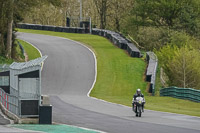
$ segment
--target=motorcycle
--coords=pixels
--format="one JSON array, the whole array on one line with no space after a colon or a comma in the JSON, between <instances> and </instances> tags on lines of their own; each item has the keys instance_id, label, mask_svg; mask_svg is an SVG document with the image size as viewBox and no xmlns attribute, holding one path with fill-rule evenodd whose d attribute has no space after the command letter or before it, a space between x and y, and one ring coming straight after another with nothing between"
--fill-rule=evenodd
<instances>
[{"instance_id":1,"label":"motorcycle","mask_svg":"<svg viewBox=\"0 0 200 133\"><path fill-rule=\"evenodd\" d=\"M137 116L141 117L143 111L142 106L144 105L145 101L143 97L137 97L135 101L134 100L133 98L133 105L132 103L133 107L133 111L136 113L136 117L139 117Z\"/></svg>"}]
</instances>

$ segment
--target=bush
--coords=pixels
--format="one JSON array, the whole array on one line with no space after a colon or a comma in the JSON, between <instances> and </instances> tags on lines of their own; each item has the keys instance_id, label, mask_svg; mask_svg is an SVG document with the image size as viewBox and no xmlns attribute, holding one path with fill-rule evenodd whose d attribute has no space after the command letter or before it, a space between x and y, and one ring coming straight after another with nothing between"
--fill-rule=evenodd
<instances>
[{"instance_id":1,"label":"bush","mask_svg":"<svg viewBox=\"0 0 200 133\"><path fill-rule=\"evenodd\" d=\"M167 43L169 39L168 35L168 31L164 29L151 27L144 27L142 28L143 27L139 28L136 41L141 45L139 46L145 47L143 48L147 51L152 51L154 49L159 49L166 44L167 44Z\"/></svg>"}]
</instances>

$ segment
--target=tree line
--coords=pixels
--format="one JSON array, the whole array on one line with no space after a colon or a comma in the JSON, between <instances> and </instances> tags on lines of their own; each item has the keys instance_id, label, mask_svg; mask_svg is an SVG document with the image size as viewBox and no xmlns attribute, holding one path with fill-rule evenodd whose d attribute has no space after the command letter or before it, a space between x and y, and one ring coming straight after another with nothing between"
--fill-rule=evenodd
<instances>
[{"instance_id":1,"label":"tree line","mask_svg":"<svg viewBox=\"0 0 200 133\"><path fill-rule=\"evenodd\" d=\"M32 1L22 0L0 0L0 55L5 57L9 59L11 58L15 58L16 53L15 34L14 28L17 23L22 21L27 12L31 11L32 8L37 6L41 4L51 4L54 6L55 6L59 5L59 1L55 0L36 0Z\"/></svg>"},{"instance_id":2,"label":"tree line","mask_svg":"<svg viewBox=\"0 0 200 133\"><path fill-rule=\"evenodd\" d=\"M200 0L82 0L83 17L91 17L93 27L97 27L97 28L113 30L121 33L128 37L129 36L138 42L142 51L154 51L158 56L160 65L168 77L168 85L172 85L180 87L188 87L200 89L200 74L199 67L200 47L199 43L200 35ZM10 58L14 58L14 38L13 29L16 23L20 22L47 25L66 26L66 17L78 17L80 14L80 0L36 0L32 1L22 0L0 0L0 55Z\"/></svg>"}]
</instances>

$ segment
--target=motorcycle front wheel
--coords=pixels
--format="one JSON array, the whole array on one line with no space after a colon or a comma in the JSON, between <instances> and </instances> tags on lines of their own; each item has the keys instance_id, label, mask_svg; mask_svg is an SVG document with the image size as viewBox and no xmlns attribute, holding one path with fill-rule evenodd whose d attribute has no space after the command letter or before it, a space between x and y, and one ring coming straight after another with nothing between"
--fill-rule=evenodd
<instances>
[{"instance_id":1,"label":"motorcycle front wheel","mask_svg":"<svg viewBox=\"0 0 200 133\"><path fill-rule=\"evenodd\" d=\"M138 111L138 116L141 117L142 113L142 108L143 107L139 106Z\"/></svg>"}]
</instances>

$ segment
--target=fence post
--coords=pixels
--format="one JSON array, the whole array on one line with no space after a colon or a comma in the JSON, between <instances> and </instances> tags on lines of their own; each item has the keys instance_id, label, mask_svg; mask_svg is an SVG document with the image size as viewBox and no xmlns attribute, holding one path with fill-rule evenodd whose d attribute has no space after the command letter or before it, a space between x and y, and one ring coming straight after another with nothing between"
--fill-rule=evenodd
<instances>
[{"instance_id":1,"label":"fence post","mask_svg":"<svg viewBox=\"0 0 200 133\"><path fill-rule=\"evenodd\" d=\"M6 95L4 91L4 107L6 107Z\"/></svg>"},{"instance_id":2,"label":"fence post","mask_svg":"<svg viewBox=\"0 0 200 133\"><path fill-rule=\"evenodd\" d=\"M0 89L0 103L2 103L2 91Z\"/></svg>"},{"instance_id":3,"label":"fence post","mask_svg":"<svg viewBox=\"0 0 200 133\"><path fill-rule=\"evenodd\" d=\"M7 110L9 110L9 99L7 94Z\"/></svg>"}]
</instances>

